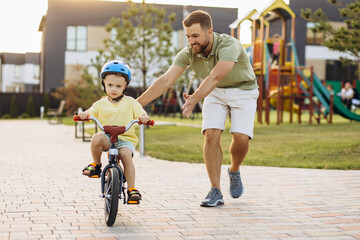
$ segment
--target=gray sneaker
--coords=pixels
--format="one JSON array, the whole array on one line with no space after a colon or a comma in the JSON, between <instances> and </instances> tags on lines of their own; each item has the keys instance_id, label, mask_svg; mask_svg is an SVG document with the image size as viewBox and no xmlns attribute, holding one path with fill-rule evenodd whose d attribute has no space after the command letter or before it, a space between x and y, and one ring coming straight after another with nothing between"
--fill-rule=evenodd
<instances>
[{"instance_id":1,"label":"gray sneaker","mask_svg":"<svg viewBox=\"0 0 360 240\"><path fill-rule=\"evenodd\" d=\"M223 197L221 192L218 188L214 187L212 187L209 192L204 201L201 202L200 206L205 207L214 207L221 204L225 204L224 203Z\"/></svg>"},{"instance_id":2,"label":"gray sneaker","mask_svg":"<svg viewBox=\"0 0 360 240\"><path fill-rule=\"evenodd\" d=\"M240 173L239 171L235 172L230 172L229 168L228 171L230 182L230 193L233 198L238 198L242 195L243 191L243 185L241 179Z\"/></svg>"}]
</instances>

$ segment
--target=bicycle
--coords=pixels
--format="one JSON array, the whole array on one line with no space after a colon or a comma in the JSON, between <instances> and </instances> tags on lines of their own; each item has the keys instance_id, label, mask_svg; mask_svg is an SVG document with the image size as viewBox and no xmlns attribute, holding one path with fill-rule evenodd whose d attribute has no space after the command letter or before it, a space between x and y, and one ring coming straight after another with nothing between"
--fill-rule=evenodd
<instances>
[{"instance_id":1,"label":"bicycle","mask_svg":"<svg viewBox=\"0 0 360 240\"><path fill-rule=\"evenodd\" d=\"M108 158L109 162L104 168L101 174L101 193L100 197L104 198L105 202L105 221L108 226L112 226L115 222L118 210L118 203L119 199L123 199L123 203L126 204L125 184L126 180L122 167L120 165L120 158L118 150L115 145L116 142L118 142L118 135L125 133L133 124L137 123L140 125L142 124L139 119L135 119L130 122L127 126L102 126L98 119L94 117L90 116L88 118L82 119L77 115L74 115L73 120L76 121L88 121L93 120L101 130L103 130L106 134L110 134L110 147L108 151ZM151 120L144 125L153 126L155 121Z\"/></svg>"}]
</instances>

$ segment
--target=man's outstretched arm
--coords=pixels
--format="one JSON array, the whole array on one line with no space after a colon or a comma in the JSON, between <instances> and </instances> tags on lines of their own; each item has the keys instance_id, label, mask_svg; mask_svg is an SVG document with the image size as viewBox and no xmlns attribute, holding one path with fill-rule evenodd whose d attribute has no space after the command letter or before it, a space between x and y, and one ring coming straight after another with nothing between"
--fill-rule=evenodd
<instances>
[{"instance_id":1,"label":"man's outstretched arm","mask_svg":"<svg viewBox=\"0 0 360 240\"><path fill-rule=\"evenodd\" d=\"M155 99L159 97L164 93L171 87L184 71L185 69L181 67L176 65L173 65L168 69L169 70L153 82L149 88L139 97L137 99L139 103L143 106L147 105Z\"/></svg>"},{"instance_id":2,"label":"man's outstretched arm","mask_svg":"<svg viewBox=\"0 0 360 240\"><path fill-rule=\"evenodd\" d=\"M186 101L183 107L183 115L184 115L188 118L189 118L196 104L205 98L220 82L232 69L235 63L230 61L219 61L210 73L209 76L204 79L196 91L191 95L184 94L184 99L185 97Z\"/></svg>"}]
</instances>

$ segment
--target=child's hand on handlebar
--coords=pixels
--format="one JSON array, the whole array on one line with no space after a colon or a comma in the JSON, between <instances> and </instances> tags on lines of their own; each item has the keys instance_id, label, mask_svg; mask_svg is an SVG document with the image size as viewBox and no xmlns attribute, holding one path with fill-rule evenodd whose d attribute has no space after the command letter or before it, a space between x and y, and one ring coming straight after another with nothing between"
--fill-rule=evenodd
<instances>
[{"instance_id":1,"label":"child's hand on handlebar","mask_svg":"<svg viewBox=\"0 0 360 240\"><path fill-rule=\"evenodd\" d=\"M141 115L139 119L141 122L141 123L146 124L150 119L148 115L146 114L142 114L144 115Z\"/></svg>"},{"instance_id":2,"label":"child's hand on handlebar","mask_svg":"<svg viewBox=\"0 0 360 240\"><path fill-rule=\"evenodd\" d=\"M86 112L81 112L77 115L82 119L85 119L89 117L89 114Z\"/></svg>"}]
</instances>

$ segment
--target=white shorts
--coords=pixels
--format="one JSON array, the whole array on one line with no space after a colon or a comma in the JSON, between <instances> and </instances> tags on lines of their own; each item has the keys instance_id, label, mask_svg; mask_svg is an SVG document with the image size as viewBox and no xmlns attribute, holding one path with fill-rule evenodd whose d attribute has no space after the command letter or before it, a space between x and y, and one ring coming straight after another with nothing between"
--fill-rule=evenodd
<instances>
[{"instance_id":1,"label":"white shorts","mask_svg":"<svg viewBox=\"0 0 360 240\"><path fill-rule=\"evenodd\" d=\"M230 132L232 133L236 132L245 134L252 138L253 138L253 132L255 116L257 105L257 99L259 95L258 89L250 90L244 90L237 88L215 88L204 100L202 112L203 113L202 132L203 134L206 129L219 129L223 131L225 128L225 124L227 116L230 116L231 125Z\"/></svg>"}]
</instances>

